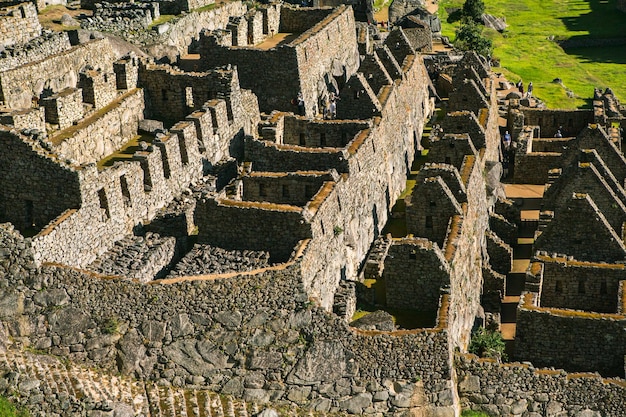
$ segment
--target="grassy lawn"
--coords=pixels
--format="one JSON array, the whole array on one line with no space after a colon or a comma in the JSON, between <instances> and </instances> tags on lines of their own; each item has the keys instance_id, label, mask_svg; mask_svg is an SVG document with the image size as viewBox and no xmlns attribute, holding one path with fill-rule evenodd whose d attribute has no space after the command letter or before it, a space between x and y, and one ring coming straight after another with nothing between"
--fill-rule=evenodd
<instances>
[{"instance_id":1,"label":"grassy lawn","mask_svg":"<svg viewBox=\"0 0 626 417\"><path fill-rule=\"evenodd\" d=\"M575 108L591 104L588 99L592 97L594 87L611 87L620 100L626 102L626 50L626 46L598 47L597 46L564 50L555 42L551 40L617 38L626 38L626 13L619 12L615 6L615 0L602 1L596 0L485 0L487 13L497 16L504 16L509 26L503 35L492 30L485 30L485 34L494 42L493 56L500 59L504 74L512 81L524 80L525 84L532 80L534 87L534 95L542 99L552 108ZM439 12L443 25L443 33L453 40L456 23L449 23L446 9L462 6L464 0L441 0ZM564 87L551 81L556 78L561 78ZM567 89L573 92L574 98L568 98Z\"/></svg>"}]
</instances>

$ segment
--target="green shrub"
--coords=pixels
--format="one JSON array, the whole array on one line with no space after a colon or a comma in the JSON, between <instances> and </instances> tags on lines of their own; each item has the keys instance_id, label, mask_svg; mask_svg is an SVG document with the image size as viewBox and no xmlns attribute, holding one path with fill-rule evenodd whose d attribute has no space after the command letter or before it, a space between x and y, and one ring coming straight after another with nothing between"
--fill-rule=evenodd
<instances>
[{"instance_id":1,"label":"green shrub","mask_svg":"<svg viewBox=\"0 0 626 417\"><path fill-rule=\"evenodd\" d=\"M460 26L456 30L456 38L454 44L458 49L466 51L473 50L479 54L485 56L491 55L492 44L491 40L483 36L483 27L470 19L464 19Z\"/></svg>"},{"instance_id":2,"label":"green shrub","mask_svg":"<svg viewBox=\"0 0 626 417\"><path fill-rule=\"evenodd\" d=\"M506 360L505 345L500 332L486 329L484 328L479 328L472 336L469 348L469 352L473 353L481 357L500 359Z\"/></svg>"},{"instance_id":3,"label":"green shrub","mask_svg":"<svg viewBox=\"0 0 626 417\"><path fill-rule=\"evenodd\" d=\"M0 397L0 417L29 417L30 415L27 410L17 407L4 397Z\"/></svg>"},{"instance_id":4,"label":"green shrub","mask_svg":"<svg viewBox=\"0 0 626 417\"><path fill-rule=\"evenodd\" d=\"M463 16L474 21L475 22L482 23L482 16L485 12L485 5L483 0L466 0L463 6L462 12Z\"/></svg>"},{"instance_id":5,"label":"green shrub","mask_svg":"<svg viewBox=\"0 0 626 417\"><path fill-rule=\"evenodd\" d=\"M119 320L115 317L110 317L106 319L103 321L101 328L102 333L110 335L113 335L119 333L119 324L120 326Z\"/></svg>"}]
</instances>

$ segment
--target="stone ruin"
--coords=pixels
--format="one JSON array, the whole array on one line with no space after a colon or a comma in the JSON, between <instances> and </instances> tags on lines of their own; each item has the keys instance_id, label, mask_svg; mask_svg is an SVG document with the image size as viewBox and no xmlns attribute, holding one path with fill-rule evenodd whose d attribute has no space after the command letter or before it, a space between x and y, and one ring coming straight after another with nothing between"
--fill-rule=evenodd
<instances>
[{"instance_id":1,"label":"stone ruin","mask_svg":"<svg viewBox=\"0 0 626 417\"><path fill-rule=\"evenodd\" d=\"M0 284L0 389L39 415L263 415L278 409L281 415L336 414L458 416L462 405L500 415L567 411L572 415L626 415L623 381L624 374L623 281L626 160L620 150L625 111L610 91L596 93L593 110L562 111L537 108L530 100L509 99L505 83L475 53L425 55L432 47L432 25L411 16L378 41L348 6L300 8L274 3L251 9L235 1L211 10L212 24L172 44L179 53L169 64L133 54L121 56L106 37L77 42L76 37L41 31L33 4L12 5L0 19L5 52L0 58ZM466 354L473 329L488 316L497 323L503 312L517 235L523 227L520 208L503 192L503 152L512 157L510 178L516 183L545 185L523 291L519 298L512 359L591 375L546 370L519 363L501 365ZM154 17L172 2L94 5L103 23L112 19L111 10ZM410 327L393 323L388 313L373 313L369 320L351 321L358 304L374 304L379 310L405 311L420 319ZM515 143L505 150L499 135L503 120ZM327 119L325 109L330 98L337 97L336 118ZM182 12L206 5L186 3ZM527 386L525 397L511 386ZM565 138L553 138L557 129L566 132ZM301 93L302 109L292 102ZM387 233L396 221L402 230Z\"/></svg>"}]
</instances>

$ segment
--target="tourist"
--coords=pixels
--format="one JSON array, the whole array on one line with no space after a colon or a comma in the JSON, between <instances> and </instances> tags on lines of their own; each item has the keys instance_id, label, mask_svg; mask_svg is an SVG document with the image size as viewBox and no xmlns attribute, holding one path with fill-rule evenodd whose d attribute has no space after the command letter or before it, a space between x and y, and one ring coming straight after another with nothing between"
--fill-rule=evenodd
<instances>
[{"instance_id":1,"label":"tourist","mask_svg":"<svg viewBox=\"0 0 626 417\"><path fill-rule=\"evenodd\" d=\"M531 96L532 98L533 86L532 82L529 82L528 87L527 95L529 99Z\"/></svg>"},{"instance_id":2,"label":"tourist","mask_svg":"<svg viewBox=\"0 0 626 417\"><path fill-rule=\"evenodd\" d=\"M506 130L503 141L504 143L504 147L507 151L508 150L511 144L511 136L509 132L507 131Z\"/></svg>"},{"instance_id":3,"label":"tourist","mask_svg":"<svg viewBox=\"0 0 626 417\"><path fill-rule=\"evenodd\" d=\"M336 117L336 100L333 98L332 98L329 105L329 118L331 119L335 119Z\"/></svg>"},{"instance_id":4,"label":"tourist","mask_svg":"<svg viewBox=\"0 0 626 417\"><path fill-rule=\"evenodd\" d=\"M516 86L518 89L518 90L522 95L524 91L523 83L524 82L520 79L518 83L517 82Z\"/></svg>"},{"instance_id":5,"label":"tourist","mask_svg":"<svg viewBox=\"0 0 626 417\"><path fill-rule=\"evenodd\" d=\"M561 130L562 129L558 129L555 135L556 138L562 138L563 136Z\"/></svg>"},{"instance_id":6,"label":"tourist","mask_svg":"<svg viewBox=\"0 0 626 417\"><path fill-rule=\"evenodd\" d=\"M297 98L298 114L304 116L305 114L305 103L303 97L302 92L299 92Z\"/></svg>"}]
</instances>

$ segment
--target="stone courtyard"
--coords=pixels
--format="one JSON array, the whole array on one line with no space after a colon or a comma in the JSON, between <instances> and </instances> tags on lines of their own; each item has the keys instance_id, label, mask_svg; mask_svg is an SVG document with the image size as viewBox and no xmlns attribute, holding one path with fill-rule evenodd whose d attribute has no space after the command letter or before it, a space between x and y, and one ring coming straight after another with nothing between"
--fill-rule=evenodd
<instances>
[{"instance_id":1,"label":"stone courtyard","mask_svg":"<svg viewBox=\"0 0 626 417\"><path fill-rule=\"evenodd\" d=\"M609 89L593 91L593 109L550 110L534 97L521 97L484 57L443 47L437 14L420 4L406 1L394 11L395 25L383 31L363 20L360 6L340 3L308 6L189 0L65 4L40 1L3 5L0 15L0 272L0 393L28 409L33 416L271 416L280 415L459 416L462 409L480 410L495 416L625 416L626 292L624 225L626 221L626 158L621 150L626 109ZM505 340L508 358L480 358L467 352L473 335L482 327L495 328ZM48 6L73 9L62 32L43 28L38 16ZM512 143L503 141L504 132L511 132Z\"/></svg>"}]
</instances>

